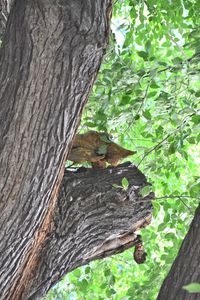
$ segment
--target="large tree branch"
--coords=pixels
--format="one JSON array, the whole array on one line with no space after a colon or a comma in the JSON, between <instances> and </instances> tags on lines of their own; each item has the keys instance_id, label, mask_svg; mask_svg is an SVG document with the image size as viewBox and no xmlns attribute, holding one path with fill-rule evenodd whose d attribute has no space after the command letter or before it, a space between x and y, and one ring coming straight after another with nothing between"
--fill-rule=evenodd
<instances>
[{"instance_id":1,"label":"large tree branch","mask_svg":"<svg viewBox=\"0 0 200 300\"><path fill-rule=\"evenodd\" d=\"M144 198L140 196L140 188L148 184L145 177L135 166L126 163L118 167L101 170L88 169L76 172L66 171L64 177L60 191L55 213L54 220L52 224L52 232L45 244L34 276L34 280L27 296L28 299L38 299L56 282L66 273L82 265L86 264L92 260L102 258L122 251L133 246L137 241L137 236L135 231L148 225L151 221L152 205L150 200L154 197L153 193ZM129 186L127 190L114 187L113 184L121 185L121 180L125 177L129 180Z\"/></svg>"}]
</instances>

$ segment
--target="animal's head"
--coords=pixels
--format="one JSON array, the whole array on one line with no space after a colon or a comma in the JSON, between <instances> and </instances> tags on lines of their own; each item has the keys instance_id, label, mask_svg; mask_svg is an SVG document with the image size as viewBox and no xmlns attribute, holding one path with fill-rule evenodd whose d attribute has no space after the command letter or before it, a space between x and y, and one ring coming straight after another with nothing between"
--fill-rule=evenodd
<instances>
[{"instance_id":1,"label":"animal's head","mask_svg":"<svg viewBox=\"0 0 200 300\"><path fill-rule=\"evenodd\" d=\"M114 166L116 166L119 162L121 160L131 155L133 155L137 152L125 149L122 147L114 143L110 143L112 144L109 144L108 149L106 156L106 158L107 162Z\"/></svg>"},{"instance_id":2,"label":"animal's head","mask_svg":"<svg viewBox=\"0 0 200 300\"><path fill-rule=\"evenodd\" d=\"M135 151L128 150L112 142L109 146L108 149L108 156L118 156L122 158L125 158L131 155L133 155L137 152Z\"/></svg>"}]
</instances>

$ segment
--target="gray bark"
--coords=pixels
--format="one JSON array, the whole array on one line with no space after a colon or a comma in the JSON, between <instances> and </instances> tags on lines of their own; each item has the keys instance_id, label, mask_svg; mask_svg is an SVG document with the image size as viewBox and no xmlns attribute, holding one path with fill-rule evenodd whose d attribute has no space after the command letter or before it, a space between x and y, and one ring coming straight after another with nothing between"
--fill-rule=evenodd
<instances>
[{"instance_id":1,"label":"gray bark","mask_svg":"<svg viewBox=\"0 0 200 300\"><path fill-rule=\"evenodd\" d=\"M184 240L177 256L173 264L171 269L163 283L160 290L157 300L200 300L200 293L195 293L189 294L186 290L182 289L183 286L194 282L200 283L200 205L197 209L189 230Z\"/></svg>"},{"instance_id":2,"label":"gray bark","mask_svg":"<svg viewBox=\"0 0 200 300\"><path fill-rule=\"evenodd\" d=\"M84 169L77 172L66 171L64 176L55 210L55 213L52 224L52 231L43 248L37 267L33 276L34 279L26 297L29 299L40 299L49 289L53 285L66 273L93 260L102 258L117 253L121 252L135 245L137 238L135 231L148 225L151 220L152 207L151 200L154 195L151 193L143 199L140 195L140 188L147 185L146 177L134 166L126 163L115 168L99 169ZM127 190L114 187L113 184L121 185L122 178L128 178L129 186Z\"/></svg>"},{"instance_id":3,"label":"gray bark","mask_svg":"<svg viewBox=\"0 0 200 300\"><path fill-rule=\"evenodd\" d=\"M1 0L0 3L0 36L1 38L4 34L8 18L11 8L14 2L14 0Z\"/></svg>"},{"instance_id":4,"label":"gray bark","mask_svg":"<svg viewBox=\"0 0 200 300\"><path fill-rule=\"evenodd\" d=\"M16 0L8 17L7 26L0 55L0 175L0 299L23 299L23 294L32 281L32 275L38 263L38 258L44 242L51 229L51 224L56 202L57 194L64 172L64 164L80 119L81 113L97 73L108 41L111 0L70 0L66 1L58 0Z\"/></svg>"}]
</instances>

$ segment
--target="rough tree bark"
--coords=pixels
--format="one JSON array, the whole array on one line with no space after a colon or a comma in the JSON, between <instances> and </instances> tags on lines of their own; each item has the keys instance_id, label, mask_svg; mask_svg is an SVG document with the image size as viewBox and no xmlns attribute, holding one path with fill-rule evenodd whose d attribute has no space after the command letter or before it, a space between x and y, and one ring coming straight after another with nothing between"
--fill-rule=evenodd
<instances>
[{"instance_id":1,"label":"rough tree bark","mask_svg":"<svg viewBox=\"0 0 200 300\"><path fill-rule=\"evenodd\" d=\"M7 22L9 13L10 13L11 8L14 2L14 0L1 0L0 3L0 42L2 39L3 35L4 35Z\"/></svg>"},{"instance_id":2,"label":"rough tree bark","mask_svg":"<svg viewBox=\"0 0 200 300\"><path fill-rule=\"evenodd\" d=\"M1 69L0 74L0 196L0 291L1 299L23 299L23 294L32 281L33 273L38 263L39 251L49 232L56 201L56 196L63 174L65 160L78 125L81 113L98 70L107 44L112 4L110 0L75 0L71 1L53 0L16 0L9 15L0 58Z\"/></svg>"},{"instance_id":3,"label":"rough tree bark","mask_svg":"<svg viewBox=\"0 0 200 300\"><path fill-rule=\"evenodd\" d=\"M175 260L169 273L163 283L160 290L157 300L200 300L200 294L194 293L195 294L190 294L185 290L182 289L183 286L193 282L197 282L200 283L200 205L197 209L189 230L185 238L179 251L178 255Z\"/></svg>"},{"instance_id":4,"label":"rough tree bark","mask_svg":"<svg viewBox=\"0 0 200 300\"><path fill-rule=\"evenodd\" d=\"M25 297L29 299L40 299L54 283L61 279L62 276L68 272L95 259L105 257L122 251L133 246L137 241L137 236L135 231L146 226L150 223L151 219L152 206L150 201L153 197L153 193L144 198L140 197L139 189L147 184L145 177L135 166L126 163L115 168L110 168L102 170L87 169L82 171L74 172L66 171L64 176L55 210L55 214L51 225L52 230L40 254L40 258L34 275L34 279ZM113 184L121 185L121 181L124 176L129 180L129 186L127 190L113 187Z\"/></svg>"}]
</instances>

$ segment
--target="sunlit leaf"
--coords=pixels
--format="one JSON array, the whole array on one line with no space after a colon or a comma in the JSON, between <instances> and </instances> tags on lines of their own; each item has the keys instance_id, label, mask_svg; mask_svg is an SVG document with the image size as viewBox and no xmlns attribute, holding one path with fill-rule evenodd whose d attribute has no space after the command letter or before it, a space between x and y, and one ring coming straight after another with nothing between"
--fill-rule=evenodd
<instances>
[{"instance_id":1,"label":"sunlit leaf","mask_svg":"<svg viewBox=\"0 0 200 300\"><path fill-rule=\"evenodd\" d=\"M149 195L152 191L152 186L150 185L146 185L148 186L145 186L139 189L141 190L139 192L142 197L145 197Z\"/></svg>"},{"instance_id":2,"label":"sunlit leaf","mask_svg":"<svg viewBox=\"0 0 200 300\"><path fill-rule=\"evenodd\" d=\"M151 119L151 115L149 110L145 110L147 111L143 111L143 115L146 119L150 120Z\"/></svg>"},{"instance_id":3,"label":"sunlit leaf","mask_svg":"<svg viewBox=\"0 0 200 300\"><path fill-rule=\"evenodd\" d=\"M128 188L129 184L128 180L126 180L128 179L124 177L121 182L123 189L126 190Z\"/></svg>"},{"instance_id":4,"label":"sunlit leaf","mask_svg":"<svg viewBox=\"0 0 200 300\"><path fill-rule=\"evenodd\" d=\"M200 283L190 283L190 284L183 286L183 289L187 290L189 293L200 293Z\"/></svg>"}]
</instances>

